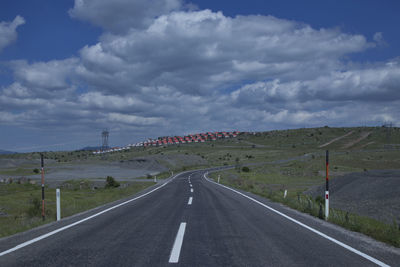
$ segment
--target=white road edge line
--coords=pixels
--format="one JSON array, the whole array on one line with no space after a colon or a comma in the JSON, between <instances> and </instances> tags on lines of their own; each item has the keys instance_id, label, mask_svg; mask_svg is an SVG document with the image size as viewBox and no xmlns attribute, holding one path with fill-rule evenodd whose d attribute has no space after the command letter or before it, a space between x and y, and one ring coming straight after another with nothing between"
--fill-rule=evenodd
<instances>
[{"instance_id":1,"label":"white road edge line","mask_svg":"<svg viewBox=\"0 0 400 267\"><path fill-rule=\"evenodd\" d=\"M193 189L191 189L191 193L193 193Z\"/></svg>"},{"instance_id":2,"label":"white road edge line","mask_svg":"<svg viewBox=\"0 0 400 267\"><path fill-rule=\"evenodd\" d=\"M169 263L178 263L184 236L185 233L186 223L187 222L183 222L181 223L174 242L171 252L170 258L169 259Z\"/></svg>"},{"instance_id":3,"label":"white road edge line","mask_svg":"<svg viewBox=\"0 0 400 267\"><path fill-rule=\"evenodd\" d=\"M311 227L306 225L287 215L274 209L263 203L244 194L236 190L221 184L219 184L207 178L206 175L208 173L204 173L203 177L208 181L232 191L258 204L268 209L301 226L317 234L324 238L329 240L346 249L380 266L386 267L390 267L390 266L377 259L374 258L348 245L329 236Z\"/></svg>"},{"instance_id":4,"label":"white road edge line","mask_svg":"<svg viewBox=\"0 0 400 267\"><path fill-rule=\"evenodd\" d=\"M190 184L190 187L192 187L192 184Z\"/></svg>"},{"instance_id":5,"label":"white road edge line","mask_svg":"<svg viewBox=\"0 0 400 267\"><path fill-rule=\"evenodd\" d=\"M32 244L48 237L72 227L96 217L102 214L122 206L126 204L141 198L150 194L163 187L169 183L182 173L176 175L167 182L166 182L158 187L144 194L111 207L104 210L88 217L71 224L65 226L45 234L37 237L33 239L22 243L10 249L0 252L0 257L15 251Z\"/></svg>"},{"instance_id":6,"label":"white road edge line","mask_svg":"<svg viewBox=\"0 0 400 267\"><path fill-rule=\"evenodd\" d=\"M190 197L188 201L188 205L191 205L192 203L193 197Z\"/></svg>"}]
</instances>

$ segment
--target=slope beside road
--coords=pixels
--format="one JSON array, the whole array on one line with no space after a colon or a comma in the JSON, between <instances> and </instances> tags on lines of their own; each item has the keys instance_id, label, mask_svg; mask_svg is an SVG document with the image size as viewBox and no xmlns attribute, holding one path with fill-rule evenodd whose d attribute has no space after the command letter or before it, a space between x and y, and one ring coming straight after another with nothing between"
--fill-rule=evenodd
<instances>
[{"instance_id":1,"label":"slope beside road","mask_svg":"<svg viewBox=\"0 0 400 267\"><path fill-rule=\"evenodd\" d=\"M191 266L319 266L323 265L372 266L388 264L394 266L400 262L400 253L398 249L392 248L360 235L349 232L325 222L299 213L258 197L246 194L242 195L205 179L203 171L193 171L180 174L163 184L121 203L116 208L108 207L72 218L68 218L52 225L0 240L0 266L164 266L168 265ZM311 228L368 256L367 258L320 235L262 205L270 207ZM51 235L47 233L58 229L64 229ZM41 239L44 233L48 235Z\"/></svg>"}]
</instances>

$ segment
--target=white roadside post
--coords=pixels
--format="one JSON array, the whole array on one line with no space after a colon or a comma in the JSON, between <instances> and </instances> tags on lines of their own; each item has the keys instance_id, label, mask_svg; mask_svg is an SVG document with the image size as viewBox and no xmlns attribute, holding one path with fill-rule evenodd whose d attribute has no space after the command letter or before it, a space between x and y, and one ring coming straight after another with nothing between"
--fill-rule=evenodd
<instances>
[{"instance_id":1,"label":"white roadside post","mask_svg":"<svg viewBox=\"0 0 400 267\"><path fill-rule=\"evenodd\" d=\"M287 190L285 190L284 193L284 198L286 198L287 194Z\"/></svg>"},{"instance_id":2,"label":"white roadside post","mask_svg":"<svg viewBox=\"0 0 400 267\"><path fill-rule=\"evenodd\" d=\"M157 182L157 176L155 174L154 178L154 182Z\"/></svg>"},{"instance_id":3,"label":"white roadside post","mask_svg":"<svg viewBox=\"0 0 400 267\"><path fill-rule=\"evenodd\" d=\"M218 175L218 183L220 183L220 175Z\"/></svg>"},{"instance_id":4,"label":"white roadside post","mask_svg":"<svg viewBox=\"0 0 400 267\"><path fill-rule=\"evenodd\" d=\"M56 200L57 216L57 220L58 222L61 218L60 203L60 189L57 188L56 191Z\"/></svg>"}]
</instances>

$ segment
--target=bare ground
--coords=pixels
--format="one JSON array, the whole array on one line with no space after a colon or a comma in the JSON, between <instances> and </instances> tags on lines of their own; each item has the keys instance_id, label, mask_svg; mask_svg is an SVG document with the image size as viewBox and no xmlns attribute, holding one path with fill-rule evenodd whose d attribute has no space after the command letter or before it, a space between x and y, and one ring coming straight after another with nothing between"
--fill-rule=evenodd
<instances>
[{"instance_id":1,"label":"bare ground","mask_svg":"<svg viewBox=\"0 0 400 267\"><path fill-rule=\"evenodd\" d=\"M373 218L388 223L393 223L393 219L400 223L400 196L399 192L400 186L400 170L374 170L370 171L347 174L343 176L332 179L329 186L330 192L330 203L331 207ZM324 197L325 185L320 185L310 189L305 193L314 197L319 195Z\"/></svg>"},{"instance_id":2,"label":"bare ground","mask_svg":"<svg viewBox=\"0 0 400 267\"><path fill-rule=\"evenodd\" d=\"M319 148L321 148L329 145L337 141L350 135L353 133L354 133L354 131L350 131L350 132L342 136L337 137L324 144L320 145Z\"/></svg>"},{"instance_id":3,"label":"bare ground","mask_svg":"<svg viewBox=\"0 0 400 267\"><path fill-rule=\"evenodd\" d=\"M363 132L359 138L348 143L341 148L346 149L360 142L369 136L372 132Z\"/></svg>"},{"instance_id":4,"label":"bare ground","mask_svg":"<svg viewBox=\"0 0 400 267\"><path fill-rule=\"evenodd\" d=\"M200 165L208 163L204 159L196 155L184 155L154 155L110 162L110 161L83 162L61 163L57 163L53 161L46 162L45 171L45 176L46 180L55 180L59 181L75 179L90 179L103 178L107 176L112 176L117 179L129 179L146 176L147 174L154 175L166 171L172 167L178 168L186 166ZM6 159L1 159L0 164L0 168L17 168L28 165L34 164L39 167L39 161ZM24 177L35 180L39 180L42 175L29 175ZM0 175L0 178L17 177L21 177L21 175L16 176L10 175Z\"/></svg>"}]
</instances>

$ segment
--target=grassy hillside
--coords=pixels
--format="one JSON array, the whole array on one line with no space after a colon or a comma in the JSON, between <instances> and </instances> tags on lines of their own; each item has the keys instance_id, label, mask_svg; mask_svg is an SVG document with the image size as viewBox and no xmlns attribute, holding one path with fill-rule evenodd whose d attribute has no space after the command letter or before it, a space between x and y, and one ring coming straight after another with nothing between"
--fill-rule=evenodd
<instances>
[{"instance_id":1,"label":"grassy hillside","mask_svg":"<svg viewBox=\"0 0 400 267\"><path fill-rule=\"evenodd\" d=\"M187 162L179 166L169 164L169 159L175 155L196 155L204 159L207 163L200 166L213 166L243 164L258 162L267 162L288 159L306 154L313 154L318 160L327 148L334 156L331 161L336 163L337 171L350 171L354 170L395 168L400 167L396 160L397 152L400 148L400 128L394 128L390 129L381 127L333 128L329 127L311 128L251 133L243 133L236 138L204 143L174 145L162 147L134 148L125 151L109 153L105 155L94 155L89 151L76 151L44 152L45 159L52 164L61 163L84 162L124 161L134 158L158 156L159 163L172 169L186 167L200 164ZM36 152L7 155L0 155L0 158L38 160L41 154ZM18 167L22 175L27 175L35 164L26 164ZM3 171L3 174L10 173L18 174L17 168L10 168ZM303 168L316 170L315 168L304 166ZM314 160L312 165L317 164Z\"/></svg>"}]
</instances>

